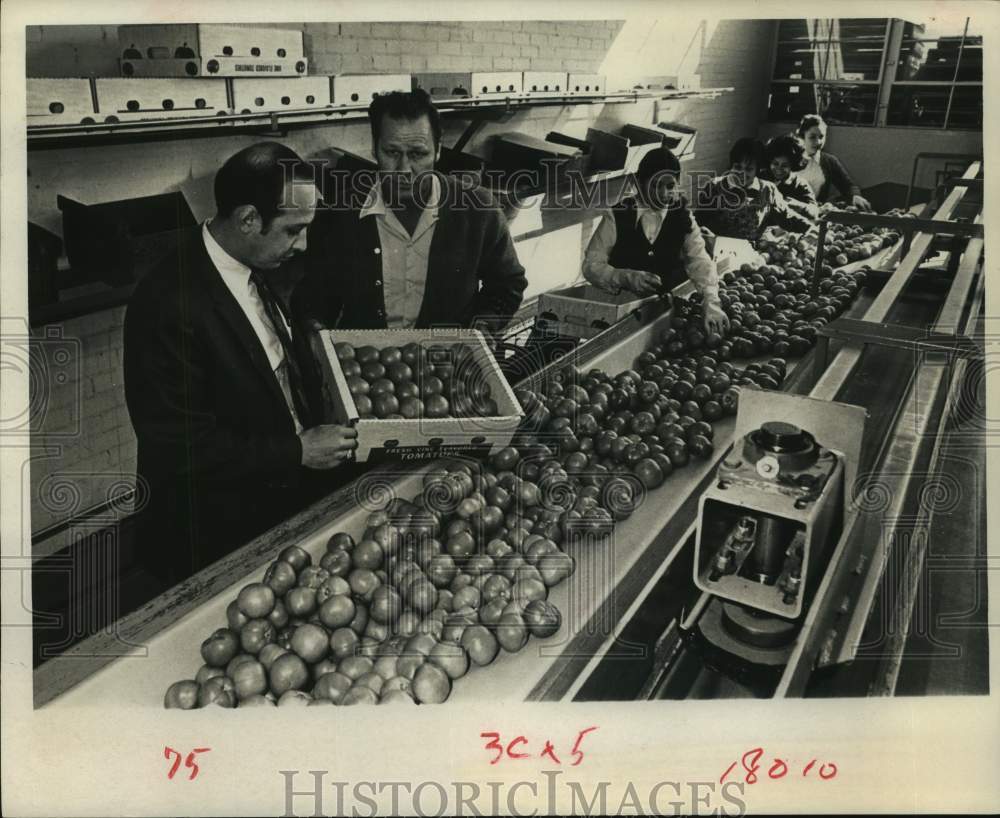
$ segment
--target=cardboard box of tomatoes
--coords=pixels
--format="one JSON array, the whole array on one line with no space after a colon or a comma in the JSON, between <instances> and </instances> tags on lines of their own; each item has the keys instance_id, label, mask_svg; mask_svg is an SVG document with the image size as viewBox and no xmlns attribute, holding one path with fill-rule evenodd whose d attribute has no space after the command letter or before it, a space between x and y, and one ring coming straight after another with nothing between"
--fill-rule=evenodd
<instances>
[{"instance_id":1,"label":"cardboard box of tomatoes","mask_svg":"<svg viewBox=\"0 0 1000 818\"><path fill-rule=\"evenodd\" d=\"M523 412L481 333L475 330L444 329L436 330L323 330L311 339L323 375L327 422L354 426L358 433L357 460L362 462L415 461L458 455L484 456L509 444L523 419Z\"/></svg>"},{"instance_id":2,"label":"cardboard box of tomatoes","mask_svg":"<svg viewBox=\"0 0 1000 818\"><path fill-rule=\"evenodd\" d=\"M556 324L560 335L573 338L588 339L598 334L644 305L657 301L657 295L641 298L625 290L615 296L591 285L578 285L541 294L538 301L538 320Z\"/></svg>"}]
</instances>

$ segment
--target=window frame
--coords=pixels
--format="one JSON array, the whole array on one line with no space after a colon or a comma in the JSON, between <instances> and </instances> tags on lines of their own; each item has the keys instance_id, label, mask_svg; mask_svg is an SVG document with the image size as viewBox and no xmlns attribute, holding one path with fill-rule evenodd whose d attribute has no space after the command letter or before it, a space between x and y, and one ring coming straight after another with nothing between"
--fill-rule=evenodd
<instances>
[{"instance_id":1,"label":"window frame","mask_svg":"<svg viewBox=\"0 0 1000 818\"><path fill-rule=\"evenodd\" d=\"M896 80L900 63L904 29L909 21L898 18L888 18L882 42L883 55L880 63L878 80L783 79L774 77L778 61L779 46L790 43L807 42L780 38L780 20L776 21L772 46L769 86L768 122L781 123L794 120L770 119L770 104L771 90L775 85L848 86L877 86L874 121L870 123L842 123L854 127L888 127L975 131L975 128L950 128L951 114L956 88L967 87L983 87L983 81L957 80L968 34L971 17L966 17L952 80ZM942 125L888 125L889 104L893 89L897 86L939 88L949 87L948 101ZM853 37L834 41L831 37L824 42L867 42L862 38ZM831 21L845 18L811 18ZM873 44L878 41L873 38L869 41Z\"/></svg>"}]
</instances>

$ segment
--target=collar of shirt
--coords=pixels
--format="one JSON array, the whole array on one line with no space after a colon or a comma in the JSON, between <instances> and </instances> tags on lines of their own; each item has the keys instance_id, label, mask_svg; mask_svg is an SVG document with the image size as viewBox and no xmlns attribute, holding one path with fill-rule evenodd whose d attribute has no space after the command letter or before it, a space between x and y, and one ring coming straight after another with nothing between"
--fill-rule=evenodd
<instances>
[{"instance_id":1,"label":"collar of shirt","mask_svg":"<svg viewBox=\"0 0 1000 818\"><path fill-rule=\"evenodd\" d=\"M637 203L636 208L636 223L643 231L648 241L652 244L656 239L661 229L666 216L666 210L661 210L649 208Z\"/></svg>"},{"instance_id":2,"label":"collar of shirt","mask_svg":"<svg viewBox=\"0 0 1000 818\"><path fill-rule=\"evenodd\" d=\"M237 288L249 291L251 269L234 258L220 246L209 229L210 220L204 223L202 232L206 250L212 262L231 290L235 292Z\"/></svg>"},{"instance_id":3,"label":"collar of shirt","mask_svg":"<svg viewBox=\"0 0 1000 818\"><path fill-rule=\"evenodd\" d=\"M382 219L384 224L402 235L409 240L414 240L433 225L438 220L441 197L441 182L436 172L431 174L431 189L426 206L422 210L420 218L412 235L404 229L396 216L385 204L379 178L373 185L359 214L359 218L363 219L368 216L375 216Z\"/></svg>"},{"instance_id":4,"label":"collar of shirt","mask_svg":"<svg viewBox=\"0 0 1000 818\"><path fill-rule=\"evenodd\" d=\"M227 287L248 319L268 358L272 370L276 370L284 363L284 350L274 328L266 314L256 287L250 280L251 269L234 258L223 249L213 237L206 222L202 231L207 253Z\"/></svg>"},{"instance_id":5,"label":"collar of shirt","mask_svg":"<svg viewBox=\"0 0 1000 818\"><path fill-rule=\"evenodd\" d=\"M821 150L818 150L811 156L806 155L805 158L808 164L819 166L820 164Z\"/></svg>"}]
</instances>

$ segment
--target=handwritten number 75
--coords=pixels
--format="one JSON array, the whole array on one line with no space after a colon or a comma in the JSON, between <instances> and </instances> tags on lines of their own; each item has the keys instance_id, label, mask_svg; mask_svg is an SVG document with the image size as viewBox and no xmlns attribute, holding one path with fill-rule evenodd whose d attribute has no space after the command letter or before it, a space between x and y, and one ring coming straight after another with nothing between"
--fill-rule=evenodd
<instances>
[{"instance_id":1,"label":"handwritten number 75","mask_svg":"<svg viewBox=\"0 0 1000 818\"><path fill-rule=\"evenodd\" d=\"M210 751L210 748L194 748L184 759L184 766L190 770L188 780L193 780L199 774L199 767L196 761L196 755L202 753ZM173 757L173 762L167 774L168 779L173 779L180 766L182 758L182 754L173 748L164 746L164 758L169 760Z\"/></svg>"}]
</instances>

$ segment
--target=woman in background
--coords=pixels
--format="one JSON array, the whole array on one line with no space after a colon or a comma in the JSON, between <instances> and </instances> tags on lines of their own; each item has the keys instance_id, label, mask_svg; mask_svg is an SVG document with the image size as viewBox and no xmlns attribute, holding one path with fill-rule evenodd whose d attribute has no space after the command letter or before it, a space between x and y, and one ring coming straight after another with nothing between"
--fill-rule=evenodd
<instances>
[{"instance_id":1,"label":"woman in background","mask_svg":"<svg viewBox=\"0 0 1000 818\"><path fill-rule=\"evenodd\" d=\"M765 153L763 144L755 138L745 137L736 141L730 152L730 170L712 180L697 193L698 208L696 215L706 237L714 244L714 236L724 236L755 242L767 227L774 225L798 233L808 231L812 222L791 209L775 184L760 178L757 173L764 167Z\"/></svg>"},{"instance_id":2,"label":"woman in background","mask_svg":"<svg viewBox=\"0 0 1000 818\"><path fill-rule=\"evenodd\" d=\"M815 194L809 184L799 177L798 172L805 166L804 149L799 140L790 135L781 135L773 138L767 143L765 151L765 167L761 175L765 179L774 183L790 208L804 217L814 220L818 217L819 209Z\"/></svg>"},{"instance_id":3,"label":"woman in background","mask_svg":"<svg viewBox=\"0 0 1000 818\"><path fill-rule=\"evenodd\" d=\"M804 146L806 165L799 173L800 177L810 185L818 202L822 203L832 199L831 194L835 188L845 202L865 210L871 210L870 203L861 194L860 188L852 179L841 161L835 156L823 150L827 132L827 125L819 115L806 115L802 119L796 132Z\"/></svg>"}]
</instances>

